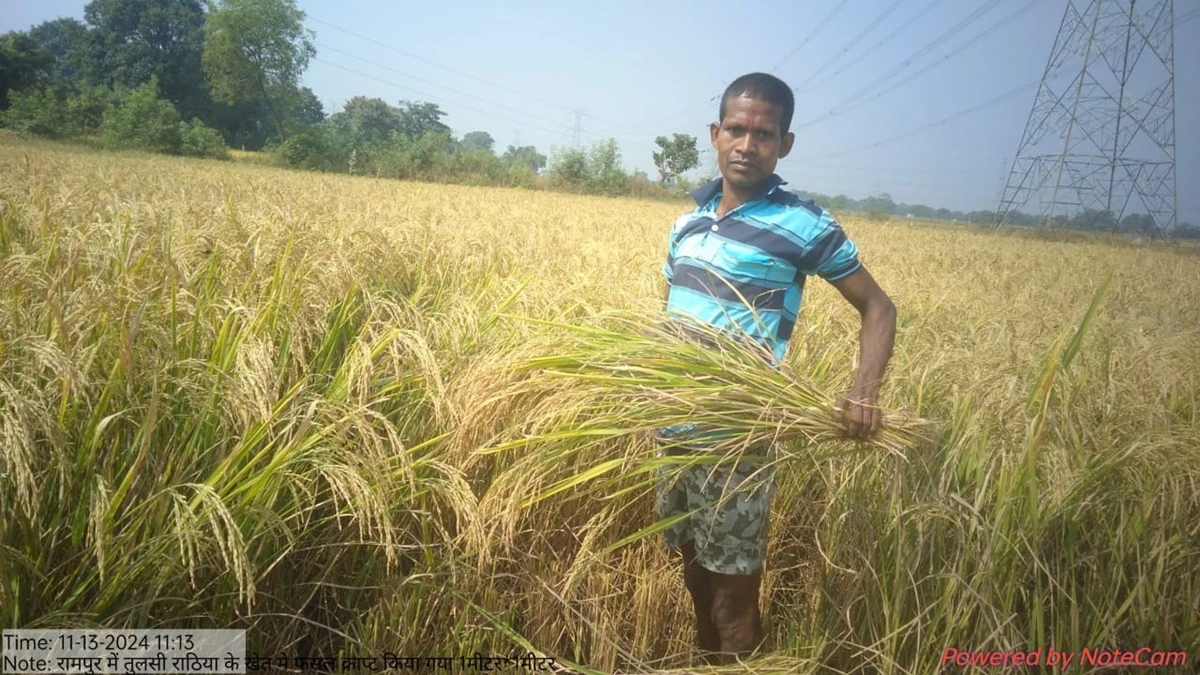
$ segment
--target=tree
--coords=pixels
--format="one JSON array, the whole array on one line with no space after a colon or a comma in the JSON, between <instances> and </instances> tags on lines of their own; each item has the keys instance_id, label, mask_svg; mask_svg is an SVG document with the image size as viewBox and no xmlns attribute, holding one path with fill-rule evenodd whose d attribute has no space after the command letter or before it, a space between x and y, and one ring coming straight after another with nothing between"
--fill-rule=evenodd
<instances>
[{"instance_id":1,"label":"tree","mask_svg":"<svg viewBox=\"0 0 1200 675\"><path fill-rule=\"evenodd\" d=\"M208 18L202 63L215 99L232 105L258 98L266 105L280 138L286 141L286 131L276 101L283 95L297 90L298 79L315 53L311 32L302 27L305 13L296 8L294 0L221 0Z\"/></svg>"},{"instance_id":2,"label":"tree","mask_svg":"<svg viewBox=\"0 0 1200 675\"><path fill-rule=\"evenodd\" d=\"M440 135L450 133L450 128L440 121L446 114L436 103L401 101L401 107L399 111L399 133L410 140L419 139L431 134Z\"/></svg>"},{"instance_id":3,"label":"tree","mask_svg":"<svg viewBox=\"0 0 1200 675\"><path fill-rule=\"evenodd\" d=\"M188 115L197 114L209 107L209 100L201 70L201 59L204 46L205 14L200 0L93 0L84 9L85 20L90 26L80 66L91 83L120 88L136 88L156 77L161 95Z\"/></svg>"},{"instance_id":4,"label":"tree","mask_svg":"<svg viewBox=\"0 0 1200 675\"><path fill-rule=\"evenodd\" d=\"M661 182L665 185L671 184L677 177L699 165L699 154L697 148L697 139L693 136L676 133L671 140L664 136L657 137L655 142L661 148L661 152L654 152L652 156L655 164L658 168L661 176Z\"/></svg>"},{"instance_id":5,"label":"tree","mask_svg":"<svg viewBox=\"0 0 1200 675\"><path fill-rule=\"evenodd\" d=\"M888 216L896 212L896 205L890 194L886 193L881 193L883 194L871 196L861 201L860 206L861 209L878 218Z\"/></svg>"},{"instance_id":6,"label":"tree","mask_svg":"<svg viewBox=\"0 0 1200 675\"><path fill-rule=\"evenodd\" d=\"M1109 214L1110 218L1101 225L1107 229L1118 229L1123 232L1151 235L1159 234L1159 231L1154 220L1153 216L1146 214L1129 214L1120 220L1119 224L1119 228L1114 228L1115 219L1110 212L1104 212Z\"/></svg>"},{"instance_id":7,"label":"tree","mask_svg":"<svg viewBox=\"0 0 1200 675\"><path fill-rule=\"evenodd\" d=\"M502 158L510 164L516 166L527 166L535 172L548 164L546 156L538 153L534 146L525 146L517 147L509 145Z\"/></svg>"},{"instance_id":8,"label":"tree","mask_svg":"<svg viewBox=\"0 0 1200 675\"><path fill-rule=\"evenodd\" d=\"M466 151L483 151L489 153L493 153L494 144L494 140L489 133L482 131L473 131L464 135L459 144L461 148Z\"/></svg>"},{"instance_id":9,"label":"tree","mask_svg":"<svg viewBox=\"0 0 1200 675\"><path fill-rule=\"evenodd\" d=\"M8 91L21 91L35 87L41 82L52 63L52 55L28 35L20 32L10 32L0 37L0 109L8 108Z\"/></svg>"},{"instance_id":10,"label":"tree","mask_svg":"<svg viewBox=\"0 0 1200 675\"><path fill-rule=\"evenodd\" d=\"M569 148L556 151L552 148L550 167L551 180L555 185L580 189L585 188L590 176L587 154L581 149L575 148Z\"/></svg>"},{"instance_id":11,"label":"tree","mask_svg":"<svg viewBox=\"0 0 1200 675\"><path fill-rule=\"evenodd\" d=\"M290 98L286 120L289 125L305 127L322 123L325 119L325 114L321 101L309 87L303 87L293 92Z\"/></svg>"},{"instance_id":12,"label":"tree","mask_svg":"<svg viewBox=\"0 0 1200 675\"><path fill-rule=\"evenodd\" d=\"M173 154L180 152L181 141L178 112L170 102L159 97L156 79L152 77L150 81L134 90L121 106L110 109L105 114L101 125L102 137L105 144L115 148L133 148Z\"/></svg>"},{"instance_id":13,"label":"tree","mask_svg":"<svg viewBox=\"0 0 1200 675\"><path fill-rule=\"evenodd\" d=\"M590 177L589 186L593 191L603 194L615 195L624 191L627 183L627 176L621 167L621 156L615 139L610 138L594 146L589 157L588 166Z\"/></svg>"},{"instance_id":14,"label":"tree","mask_svg":"<svg viewBox=\"0 0 1200 675\"><path fill-rule=\"evenodd\" d=\"M400 111L379 98L370 98L363 96L355 96L345 103L342 111L331 116L331 122L340 129L353 144L363 145L377 143L385 140L393 133L398 132L401 128Z\"/></svg>"},{"instance_id":15,"label":"tree","mask_svg":"<svg viewBox=\"0 0 1200 675\"><path fill-rule=\"evenodd\" d=\"M15 90L7 92L7 108L0 113L0 122L5 127L16 132L52 138L63 137L68 124L62 103L50 88L33 88L25 91Z\"/></svg>"},{"instance_id":16,"label":"tree","mask_svg":"<svg viewBox=\"0 0 1200 675\"><path fill-rule=\"evenodd\" d=\"M89 38L87 26L73 18L61 18L44 22L30 29L28 36L48 52L52 60L47 73L47 83L53 86L77 86L83 78Z\"/></svg>"}]
</instances>

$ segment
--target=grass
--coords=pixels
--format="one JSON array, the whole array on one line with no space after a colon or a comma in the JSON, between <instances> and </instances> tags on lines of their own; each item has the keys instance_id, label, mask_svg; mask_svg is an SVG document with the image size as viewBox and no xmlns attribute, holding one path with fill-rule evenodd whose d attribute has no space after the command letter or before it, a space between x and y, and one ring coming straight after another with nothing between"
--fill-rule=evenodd
<instances>
[{"instance_id":1,"label":"grass","mask_svg":"<svg viewBox=\"0 0 1200 675\"><path fill-rule=\"evenodd\" d=\"M5 138L0 144L0 605L3 627L244 627L258 652L450 655L536 651L596 672L695 671L689 605L677 564L661 547L648 493L653 471L674 466L653 451L650 429L684 417L776 439L780 468L764 591L769 650L746 667L758 672L934 672L944 649L1152 648L1200 651L1200 271L1189 251L1034 239L964 229L844 220L871 270L899 308L899 333L882 401L889 427L873 444L838 440L827 407L852 381L859 317L827 284L809 283L785 369L768 372L747 349L691 347L656 329L666 231L678 204L276 171L264 166L85 152Z\"/></svg>"}]
</instances>

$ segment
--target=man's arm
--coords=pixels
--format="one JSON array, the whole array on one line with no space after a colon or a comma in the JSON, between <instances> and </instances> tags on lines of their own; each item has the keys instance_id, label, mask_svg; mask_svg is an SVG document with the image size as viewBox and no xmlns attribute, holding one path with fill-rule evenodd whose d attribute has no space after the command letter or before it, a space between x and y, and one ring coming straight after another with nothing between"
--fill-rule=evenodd
<instances>
[{"instance_id":1,"label":"man's arm","mask_svg":"<svg viewBox=\"0 0 1200 675\"><path fill-rule=\"evenodd\" d=\"M830 282L860 313L862 320L860 335L860 359L858 372L853 387L839 402L835 409L840 421L845 422L849 437L857 439L867 438L878 431L882 416L877 404L880 385L893 349L896 321L896 308L864 266L857 271L842 279Z\"/></svg>"}]
</instances>

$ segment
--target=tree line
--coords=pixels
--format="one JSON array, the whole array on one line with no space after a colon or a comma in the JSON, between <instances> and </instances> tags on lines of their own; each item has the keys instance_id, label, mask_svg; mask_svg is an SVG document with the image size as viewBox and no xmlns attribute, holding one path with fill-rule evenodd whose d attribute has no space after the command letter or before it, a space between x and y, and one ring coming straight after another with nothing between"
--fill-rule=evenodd
<instances>
[{"instance_id":1,"label":"tree line","mask_svg":"<svg viewBox=\"0 0 1200 675\"><path fill-rule=\"evenodd\" d=\"M930 220L954 221L990 227L995 222L996 212L992 210L959 211L932 207L921 204L896 203L890 194L884 193L857 200L842 194L831 196L819 193L797 190L797 194L828 210L836 212L847 211L863 213L876 220L909 217ZM1086 209L1071 216L1061 215L1052 218L1048 224L1037 216L1016 211L1009 214L1007 224L1019 227L1037 227L1046 226L1102 233L1158 236L1162 234L1152 217L1146 214L1132 213L1119 218L1110 211ZM1173 237L1200 239L1200 228L1187 223L1181 223L1176 227Z\"/></svg>"},{"instance_id":2,"label":"tree line","mask_svg":"<svg viewBox=\"0 0 1200 675\"><path fill-rule=\"evenodd\" d=\"M652 160L659 174L655 181L643 172L626 173L616 139L601 140L590 148L552 148L549 158L530 145L498 151L490 133L472 130L457 138L443 120L446 114L436 103L353 97L337 112L327 115L318 96L298 83L315 51L312 32L304 28L304 13L288 0L93 0L84 7L84 21L64 17L0 36L0 124L17 132L108 147L227 159L230 147L266 152L269 160L286 167L396 178L555 189L595 194L677 198L711 177L688 180L683 175L700 165L696 137L683 134L657 137ZM965 212L896 202L887 193L860 199L800 192L831 211L861 211L876 218L911 217L991 224L994 211ZM1061 217L1052 224L1076 229L1155 234L1153 220L1143 214L1127 215L1118 222L1113 213L1086 211L1071 217ZM1015 225L1038 225L1036 217L1018 213L1012 219ZM1200 237L1200 229L1182 223L1175 235Z\"/></svg>"},{"instance_id":3,"label":"tree line","mask_svg":"<svg viewBox=\"0 0 1200 675\"><path fill-rule=\"evenodd\" d=\"M320 102L310 89L298 87L298 79L315 51L294 3L275 0L218 0L207 9L199 0L94 0L85 6L83 23L73 18L61 18L0 36L0 102L4 127L49 138L89 140L110 147L128 147L168 153L223 157L229 145L260 149L274 137L285 138L288 129L319 122L324 118Z\"/></svg>"},{"instance_id":4,"label":"tree line","mask_svg":"<svg viewBox=\"0 0 1200 675\"><path fill-rule=\"evenodd\" d=\"M397 106L378 98L354 96L339 111L327 116L317 95L298 83L315 51L312 33L303 27L304 15L291 0L93 0L85 6L83 21L61 18L0 36L0 125L19 133L115 148L132 148L164 153L227 158L230 147L266 152L271 160L288 167L391 177L533 187L548 158L531 145L497 150L489 133L475 130L456 138L442 119L447 115L436 103L401 100ZM549 181L556 188L605 194L678 194L660 189L643 175L628 176L621 168L615 141L609 140L589 152L571 149L558 153ZM660 162L663 184L687 188L677 177L697 164L694 137L689 144L678 136L665 144Z\"/></svg>"}]
</instances>

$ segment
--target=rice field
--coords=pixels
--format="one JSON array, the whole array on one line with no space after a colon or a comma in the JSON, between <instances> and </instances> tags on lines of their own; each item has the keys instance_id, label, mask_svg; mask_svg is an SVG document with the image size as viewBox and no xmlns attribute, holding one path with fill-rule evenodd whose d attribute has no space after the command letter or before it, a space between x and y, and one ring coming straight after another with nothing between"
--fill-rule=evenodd
<instances>
[{"instance_id":1,"label":"rice field","mask_svg":"<svg viewBox=\"0 0 1200 675\"><path fill-rule=\"evenodd\" d=\"M648 433L660 421L702 414L778 438L783 449L764 587L767 652L724 673L935 673L947 650L1124 649L1187 650L1191 669L1200 655L1200 263L1195 250L1056 240L846 217L841 222L899 311L896 346L882 395L889 428L872 444L838 440L827 408L853 379L859 316L827 283L810 283L783 373L764 373L744 352L691 348L655 331L668 228L689 205L292 172L249 164L93 152L1 137L0 151L0 627L242 628L258 653L459 655L537 652L584 672L699 672L689 598L653 522L649 476L658 463Z\"/></svg>"}]
</instances>

